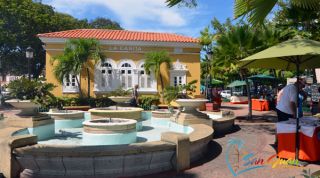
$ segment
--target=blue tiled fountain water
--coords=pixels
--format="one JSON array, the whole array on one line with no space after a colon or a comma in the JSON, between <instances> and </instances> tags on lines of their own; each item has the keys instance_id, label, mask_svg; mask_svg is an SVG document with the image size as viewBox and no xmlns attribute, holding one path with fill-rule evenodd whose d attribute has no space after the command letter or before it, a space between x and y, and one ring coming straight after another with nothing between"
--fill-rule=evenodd
<instances>
[{"instance_id":1,"label":"blue tiled fountain water","mask_svg":"<svg viewBox=\"0 0 320 178\"><path fill-rule=\"evenodd\" d=\"M190 127L180 125L165 119L164 120L154 119L151 116L151 112L142 112L142 129L136 133L137 138L135 142L144 142L157 141L161 139L161 133L164 132L171 131L180 133L184 133L189 134L194 130ZM39 144L65 145L85 145L82 140L83 136L83 128L66 128L64 129L56 130L56 134L53 138L43 141L39 141ZM101 143L101 145L108 145L123 144L127 143L121 143L121 139L119 142L119 135L113 137L111 133L109 140L108 138L108 143ZM90 120L91 118L90 113L85 113L85 120ZM92 141L96 143L88 144L90 145L94 144L95 145L100 145L96 141ZM124 138L123 141L126 142L127 138Z\"/></svg>"}]
</instances>

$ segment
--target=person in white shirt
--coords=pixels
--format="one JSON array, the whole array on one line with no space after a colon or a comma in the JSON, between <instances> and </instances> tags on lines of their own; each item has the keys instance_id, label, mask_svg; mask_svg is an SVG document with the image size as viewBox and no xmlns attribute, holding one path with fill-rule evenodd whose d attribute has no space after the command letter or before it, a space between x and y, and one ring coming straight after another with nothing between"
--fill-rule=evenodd
<instances>
[{"instance_id":1,"label":"person in white shirt","mask_svg":"<svg viewBox=\"0 0 320 178\"><path fill-rule=\"evenodd\" d=\"M296 119L297 115L297 92L297 88L298 88L300 92L305 85L305 82L301 79L300 79L294 84L290 84L286 86L278 93L277 104L276 109L278 118L278 122L289 120L287 119L292 118Z\"/></svg>"}]
</instances>

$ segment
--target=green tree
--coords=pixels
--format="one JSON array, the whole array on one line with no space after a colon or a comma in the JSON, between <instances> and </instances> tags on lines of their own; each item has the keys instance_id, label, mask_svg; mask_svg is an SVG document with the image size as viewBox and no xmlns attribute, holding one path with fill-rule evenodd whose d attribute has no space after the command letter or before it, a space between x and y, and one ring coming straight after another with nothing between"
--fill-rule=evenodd
<instances>
[{"instance_id":1,"label":"green tree","mask_svg":"<svg viewBox=\"0 0 320 178\"><path fill-rule=\"evenodd\" d=\"M95 19L89 23L89 24L91 28L100 29L110 29L119 30L123 30L123 29L118 22L112 21L112 20L101 17L99 17Z\"/></svg>"},{"instance_id":2,"label":"green tree","mask_svg":"<svg viewBox=\"0 0 320 178\"><path fill-rule=\"evenodd\" d=\"M263 27L252 27L248 24L241 21L233 26L230 20L228 20L224 23L220 23L216 18L211 23L211 28L206 27L201 33L200 42L203 38L207 42L201 45L207 45L204 49L206 52L209 48L212 52L213 56L212 60L202 60L202 66L202 70L207 70L206 65L208 65L203 63L210 63L211 67L210 72L213 77L227 82L239 78L239 72L238 61L248 56L274 45L291 37L291 34L287 32L277 30L272 24L267 24ZM263 71L257 70L251 70L251 73L257 73ZM206 40L210 35L211 43Z\"/></svg>"},{"instance_id":3,"label":"green tree","mask_svg":"<svg viewBox=\"0 0 320 178\"><path fill-rule=\"evenodd\" d=\"M157 79L159 78L161 83L161 98L163 101L164 89L164 84L163 77L161 73L161 65L165 65L167 69L171 68L172 64L172 60L167 53L168 52L162 51L157 51L153 52L150 52L146 54L146 58L144 66L146 72L147 72L149 75L152 71Z\"/></svg>"},{"instance_id":4,"label":"green tree","mask_svg":"<svg viewBox=\"0 0 320 178\"><path fill-rule=\"evenodd\" d=\"M74 39L67 41L66 46L63 54L53 59L58 62L54 69L54 73L59 82L63 83L64 80L69 78L65 76L74 75L80 75L84 69L86 70L88 85L87 83L88 91L87 97L90 98L90 77L89 68L87 64L91 59L95 60L95 61L103 59L104 57L101 51L99 42L93 39ZM83 96L80 85L80 82L76 76L76 80L79 87L80 95Z\"/></svg>"},{"instance_id":5,"label":"green tree","mask_svg":"<svg viewBox=\"0 0 320 178\"><path fill-rule=\"evenodd\" d=\"M53 7L37 2L30 0L0 0L0 70L0 74L4 75L9 73L17 75L26 74L27 70L25 55L25 51L28 46L31 46L34 50L34 57L31 64L33 76L37 77L43 70L45 63L45 51L43 48L43 44L36 35L40 33L43 33L66 30L85 28L92 28L86 19L79 20L67 14L55 12Z\"/></svg>"},{"instance_id":6,"label":"green tree","mask_svg":"<svg viewBox=\"0 0 320 178\"><path fill-rule=\"evenodd\" d=\"M264 21L268 14L270 14L275 7L276 5L280 5L284 2L279 0L278 0L235 0L234 9L234 14L235 18L243 17L247 17L249 22L254 25L263 24ZM284 1L287 2L292 6L305 10L315 10L319 11L320 7L320 0L290 0L288 1ZM172 7L178 4L181 4L187 6L196 6L197 4L197 0L167 0L166 2L169 7Z\"/></svg>"}]
</instances>

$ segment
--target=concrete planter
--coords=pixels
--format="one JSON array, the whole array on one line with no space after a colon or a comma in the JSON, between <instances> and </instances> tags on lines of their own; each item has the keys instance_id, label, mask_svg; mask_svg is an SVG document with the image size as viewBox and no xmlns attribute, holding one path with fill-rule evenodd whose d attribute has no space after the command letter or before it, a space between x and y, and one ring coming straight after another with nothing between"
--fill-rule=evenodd
<instances>
[{"instance_id":1,"label":"concrete planter","mask_svg":"<svg viewBox=\"0 0 320 178\"><path fill-rule=\"evenodd\" d=\"M203 112L205 113L211 118L212 122L212 126L215 131L215 134L220 135L224 135L231 132L234 128L234 122L236 117L232 111L222 111L220 112Z\"/></svg>"},{"instance_id":2,"label":"concrete planter","mask_svg":"<svg viewBox=\"0 0 320 178\"><path fill-rule=\"evenodd\" d=\"M15 99L11 99L4 102L8 103L17 109L20 109L21 111L22 112L18 113L19 115L28 116L34 115L38 113L38 109L40 106L40 105L35 103L30 100L23 100Z\"/></svg>"},{"instance_id":3,"label":"concrete planter","mask_svg":"<svg viewBox=\"0 0 320 178\"><path fill-rule=\"evenodd\" d=\"M200 124L204 124L210 126L212 125L212 121L207 115L203 113L198 111L197 108L202 105L208 101L207 99L202 99L198 98L200 99L179 99L175 101L181 106L184 107L184 111L183 109L179 114L177 118L177 123L183 125Z\"/></svg>"},{"instance_id":4,"label":"concrete planter","mask_svg":"<svg viewBox=\"0 0 320 178\"><path fill-rule=\"evenodd\" d=\"M179 105L184 107L184 112L191 112L196 111L196 109L205 103L209 101L206 99L179 99L175 101L177 102L176 103L180 104Z\"/></svg>"},{"instance_id":5,"label":"concrete planter","mask_svg":"<svg viewBox=\"0 0 320 178\"><path fill-rule=\"evenodd\" d=\"M167 109L158 109L154 111L151 111L153 119L154 118L170 118L173 114L173 112L171 112Z\"/></svg>"}]
</instances>

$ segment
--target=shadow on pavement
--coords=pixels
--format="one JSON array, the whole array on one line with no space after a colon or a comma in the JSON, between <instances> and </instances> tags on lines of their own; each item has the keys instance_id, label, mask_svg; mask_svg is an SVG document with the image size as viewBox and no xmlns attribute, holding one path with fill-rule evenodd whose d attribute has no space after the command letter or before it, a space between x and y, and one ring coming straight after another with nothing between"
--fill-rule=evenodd
<instances>
[{"instance_id":1,"label":"shadow on pavement","mask_svg":"<svg viewBox=\"0 0 320 178\"><path fill-rule=\"evenodd\" d=\"M248 119L247 116L239 116L235 119L238 120L241 124L241 122L246 123L267 123L265 122L270 123L276 123L277 121L277 117L273 115L269 114L264 114L266 115L254 115L253 114L252 119Z\"/></svg>"},{"instance_id":2,"label":"shadow on pavement","mask_svg":"<svg viewBox=\"0 0 320 178\"><path fill-rule=\"evenodd\" d=\"M241 129L239 125L234 125L234 127L229 131L223 134L214 134L214 139L216 139L224 137L229 134L230 134L240 131Z\"/></svg>"},{"instance_id":3,"label":"shadow on pavement","mask_svg":"<svg viewBox=\"0 0 320 178\"><path fill-rule=\"evenodd\" d=\"M195 167L199 166L203 164L211 161L218 157L221 154L222 150L222 146L217 142L213 140L209 142L208 146L208 150L206 154L205 153L204 157L197 161L191 164L191 168L194 167Z\"/></svg>"},{"instance_id":4,"label":"shadow on pavement","mask_svg":"<svg viewBox=\"0 0 320 178\"><path fill-rule=\"evenodd\" d=\"M221 109L234 110L241 110L242 108L241 107L233 106L221 106Z\"/></svg>"}]
</instances>

